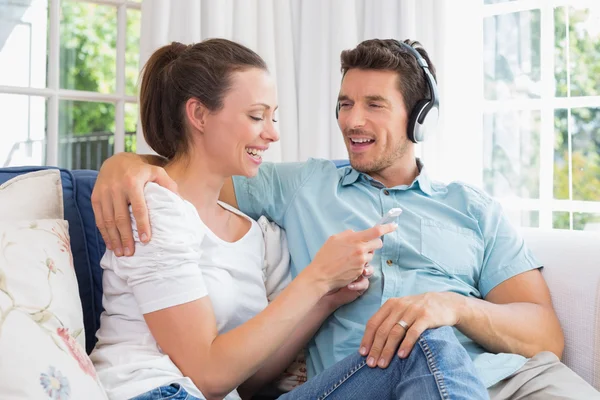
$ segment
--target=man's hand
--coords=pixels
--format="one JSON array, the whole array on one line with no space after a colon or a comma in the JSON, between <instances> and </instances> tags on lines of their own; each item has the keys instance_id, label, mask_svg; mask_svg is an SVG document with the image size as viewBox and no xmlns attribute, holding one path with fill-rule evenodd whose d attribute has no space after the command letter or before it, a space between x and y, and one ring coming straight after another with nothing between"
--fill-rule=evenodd
<instances>
[{"instance_id":1,"label":"man's hand","mask_svg":"<svg viewBox=\"0 0 600 400\"><path fill-rule=\"evenodd\" d=\"M151 234L147 208L144 197L144 187L147 182L154 182L172 191L177 192L177 185L167 174L162 167L151 165L148 161L153 161L138 155L129 153L120 153L106 160L101 167L91 198L96 223L108 249L113 251L118 256L134 254L134 243L129 208L130 203L136 221L140 240L145 243L150 240Z\"/></svg>"},{"instance_id":2,"label":"man's hand","mask_svg":"<svg viewBox=\"0 0 600 400\"><path fill-rule=\"evenodd\" d=\"M432 292L419 295L389 299L368 321L359 352L362 356L367 356L367 364L371 367L377 366L385 368L389 365L396 350L399 357L403 358L407 357L420 336L426 329L444 326L454 326L460 322L460 312L464 304L464 296L449 292ZM407 329L400 325L399 321L406 323Z\"/></svg>"}]
</instances>

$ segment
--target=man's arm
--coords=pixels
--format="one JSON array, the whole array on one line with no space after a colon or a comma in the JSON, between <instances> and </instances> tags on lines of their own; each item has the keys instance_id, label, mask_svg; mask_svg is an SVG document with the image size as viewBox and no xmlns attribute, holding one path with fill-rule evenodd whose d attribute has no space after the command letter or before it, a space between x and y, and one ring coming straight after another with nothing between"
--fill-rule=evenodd
<instances>
[{"instance_id":1,"label":"man's arm","mask_svg":"<svg viewBox=\"0 0 600 400\"><path fill-rule=\"evenodd\" d=\"M151 234L147 208L144 197L144 188L147 182L154 182L172 191L177 192L177 185L167 174L163 167L166 163L166 159L158 156L148 155L139 155L125 152L114 155L105 161L100 170L91 196L91 200L97 226L108 249L114 251L117 256L132 255L135 250L129 208L130 203L137 223L139 235L142 242L146 243L150 240Z\"/></svg>"},{"instance_id":2,"label":"man's arm","mask_svg":"<svg viewBox=\"0 0 600 400\"><path fill-rule=\"evenodd\" d=\"M491 352L498 353L503 352L520 354L526 357L531 357L542 351L551 351L561 358L564 347L564 336L557 317L552 306L549 290L539 270L533 270L518 275L503 282L490 291L484 300L472 298L465 298L465 304L461 311L457 328L467 336Z\"/></svg>"}]
</instances>

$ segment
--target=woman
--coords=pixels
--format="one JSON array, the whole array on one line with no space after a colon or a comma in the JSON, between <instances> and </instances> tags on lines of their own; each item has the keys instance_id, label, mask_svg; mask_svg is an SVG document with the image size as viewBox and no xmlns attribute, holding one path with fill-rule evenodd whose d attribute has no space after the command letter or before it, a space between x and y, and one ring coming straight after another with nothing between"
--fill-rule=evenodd
<instances>
[{"instance_id":1,"label":"woman","mask_svg":"<svg viewBox=\"0 0 600 400\"><path fill-rule=\"evenodd\" d=\"M303 347L327 316L338 307L357 298L369 286L365 276L373 272L368 265L374 251L382 246L381 236L394 230L394 225L379 226L362 232L344 232L330 238L307 267L268 304L262 273L265 245L262 231L256 222L217 200L224 181L234 175L255 176L261 161L261 155L278 137L275 124L277 104L275 86L264 62L256 53L236 43L221 39L212 39L190 46L175 43L161 48L152 55L144 68L140 94L140 115L146 142L160 155L169 160L165 169L178 185L178 195L153 183L146 184L145 193L153 235L148 244L143 244L132 221L136 245L134 257L118 257L110 250L103 258L104 311L92 360L111 399L240 399L237 391L251 393L279 375ZM357 353L281 397L285 399L332 398L403 398L401 381L422 381L420 395L432 387L440 389L430 398L445 398L444 378L472 381L471 370L449 371L428 371L426 359L429 355L413 351L408 359L395 358L387 369L364 368L364 358ZM429 331L432 346L446 345L447 330Z\"/></svg>"}]
</instances>

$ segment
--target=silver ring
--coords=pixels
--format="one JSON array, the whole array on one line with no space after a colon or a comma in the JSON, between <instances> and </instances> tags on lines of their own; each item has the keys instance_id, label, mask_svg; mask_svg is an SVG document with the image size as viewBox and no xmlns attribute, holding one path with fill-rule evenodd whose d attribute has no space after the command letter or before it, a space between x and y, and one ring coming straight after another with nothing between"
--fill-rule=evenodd
<instances>
[{"instance_id":1,"label":"silver ring","mask_svg":"<svg viewBox=\"0 0 600 400\"><path fill-rule=\"evenodd\" d=\"M401 326L404 330L408 330L409 328L409 326L405 321L401 320L396 323Z\"/></svg>"}]
</instances>

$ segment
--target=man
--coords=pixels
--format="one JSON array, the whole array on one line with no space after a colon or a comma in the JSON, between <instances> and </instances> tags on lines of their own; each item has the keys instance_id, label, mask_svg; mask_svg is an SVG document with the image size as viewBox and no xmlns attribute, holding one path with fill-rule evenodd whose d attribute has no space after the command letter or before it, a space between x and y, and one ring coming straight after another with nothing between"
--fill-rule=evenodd
<instances>
[{"instance_id":1,"label":"man","mask_svg":"<svg viewBox=\"0 0 600 400\"><path fill-rule=\"evenodd\" d=\"M437 107L434 69L425 50L392 40L368 40L341 55L343 77L336 114L348 150L351 167L337 168L328 160L310 160L304 163L263 164L257 177L249 179L237 177L221 192L221 199L255 218L265 215L287 230L293 276L305 267L329 236L348 229L361 230L372 225L391 208L403 208L396 232L384 238L384 246L372 259L375 270L369 290L356 301L337 310L318 331L308 349L308 370L311 377L358 349L367 357L369 367L386 367L393 356L406 357L424 329L454 325L456 334L469 353L492 399L524 398L541 399L558 398L583 399L600 398L596 391L559 361L564 345L563 335L538 263L508 221L498 204L482 191L460 183L442 184L430 181L423 165L414 155L414 144L426 136L427 119L435 118ZM138 155L118 155L106 163L101 172L92 198L99 228L106 242L118 253L132 254L133 244L127 205L131 203L138 225L139 235L149 240L151 234L143 200L143 185L152 179L175 189L162 169L150 166Z\"/></svg>"}]
</instances>

